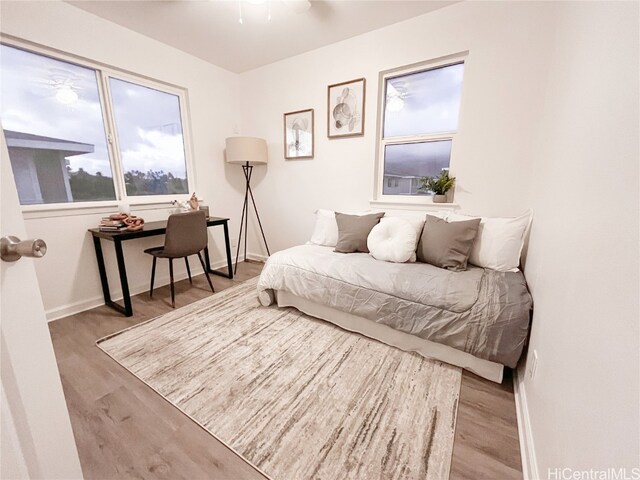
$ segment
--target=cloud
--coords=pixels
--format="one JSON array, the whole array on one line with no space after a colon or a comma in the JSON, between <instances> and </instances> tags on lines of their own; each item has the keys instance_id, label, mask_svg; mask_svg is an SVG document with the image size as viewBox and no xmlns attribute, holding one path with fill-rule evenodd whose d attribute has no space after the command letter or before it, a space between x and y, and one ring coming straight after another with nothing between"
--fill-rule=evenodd
<instances>
[{"instance_id":1,"label":"cloud","mask_svg":"<svg viewBox=\"0 0 640 480\"><path fill-rule=\"evenodd\" d=\"M111 175L111 166L108 153L102 107L99 98L96 71L8 46L2 45L0 49L0 115L4 129L85 143L94 145L94 153L69 157L70 167L74 170L81 168L90 173L101 172L104 176ZM116 79L110 78L117 130L125 170L163 170L185 179L186 173L179 100L175 95ZM55 99L56 88L51 84L62 79L70 80L80 99L71 105L64 105Z\"/></svg>"},{"instance_id":2,"label":"cloud","mask_svg":"<svg viewBox=\"0 0 640 480\"><path fill-rule=\"evenodd\" d=\"M457 130L464 65L459 64L406 75L387 80L403 98L403 108L398 111L385 111L384 133L386 137L426 134Z\"/></svg>"},{"instance_id":3,"label":"cloud","mask_svg":"<svg viewBox=\"0 0 640 480\"><path fill-rule=\"evenodd\" d=\"M144 130L138 127L137 134L141 141L130 148L122 151L122 162L124 171L138 170L144 172L162 170L166 172L170 172L175 176L181 178L186 178L186 170L182 135L170 135L154 130Z\"/></svg>"}]
</instances>

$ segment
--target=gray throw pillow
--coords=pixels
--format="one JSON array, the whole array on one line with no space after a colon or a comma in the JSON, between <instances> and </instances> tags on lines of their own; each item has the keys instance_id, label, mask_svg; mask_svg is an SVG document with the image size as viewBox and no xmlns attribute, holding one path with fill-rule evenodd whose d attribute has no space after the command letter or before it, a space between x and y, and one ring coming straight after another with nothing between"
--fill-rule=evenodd
<instances>
[{"instance_id":1,"label":"gray throw pillow","mask_svg":"<svg viewBox=\"0 0 640 480\"><path fill-rule=\"evenodd\" d=\"M360 216L356 215L350 215L336 212L335 215L338 228L338 239L334 252L347 253L360 252L369 253L367 246L367 239L369 234L375 225L379 223L380 218L384 217L384 212L365 215Z\"/></svg>"},{"instance_id":2,"label":"gray throw pillow","mask_svg":"<svg viewBox=\"0 0 640 480\"><path fill-rule=\"evenodd\" d=\"M447 222L443 219L433 216L427 215L426 220L417 249L417 257L418 261L455 271L461 271L466 270L468 258L475 240L481 219L477 218L472 220L455 222Z\"/></svg>"}]
</instances>

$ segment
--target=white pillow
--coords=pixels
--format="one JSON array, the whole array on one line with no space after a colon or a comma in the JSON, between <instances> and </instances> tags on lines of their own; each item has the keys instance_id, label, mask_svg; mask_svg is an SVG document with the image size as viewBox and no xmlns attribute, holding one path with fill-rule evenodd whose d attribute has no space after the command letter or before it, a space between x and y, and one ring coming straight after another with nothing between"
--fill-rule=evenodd
<instances>
[{"instance_id":1,"label":"white pillow","mask_svg":"<svg viewBox=\"0 0 640 480\"><path fill-rule=\"evenodd\" d=\"M519 264L526 233L531 221L531 212L529 211L522 215L514 218L493 217L476 217L452 213L446 218L451 222L467 220L474 218L481 218L477 236L471 251L468 262L474 265L503 272L513 272L518 271Z\"/></svg>"},{"instance_id":2,"label":"white pillow","mask_svg":"<svg viewBox=\"0 0 640 480\"><path fill-rule=\"evenodd\" d=\"M381 219L380 223L387 221L392 218L399 218L407 221L411 225L413 226L416 232L416 239L412 255L407 262L416 262L416 253L417 245L420 239L425 222L426 216L425 214L393 214L387 215Z\"/></svg>"},{"instance_id":3,"label":"white pillow","mask_svg":"<svg viewBox=\"0 0 640 480\"><path fill-rule=\"evenodd\" d=\"M319 245L334 247L336 246L338 238L338 228L335 216L335 212L333 211L318 209L316 213L316 224L315 222L314 230L309 243Z\"/></svg>"},{"instance_id":4,"label":"white pillow","mask_svg":"<svg viewBox=\"0 0 640 480\"><path fill-rule=\"evenodd\" d=\"M417 241L417 235L416 228L408 221L400 217L390 217L381 219L380 223L374 226L367 239L367 246L372 256L379 260L400 263L407 262L415 253Z\"/></svg>"}]
</instances>

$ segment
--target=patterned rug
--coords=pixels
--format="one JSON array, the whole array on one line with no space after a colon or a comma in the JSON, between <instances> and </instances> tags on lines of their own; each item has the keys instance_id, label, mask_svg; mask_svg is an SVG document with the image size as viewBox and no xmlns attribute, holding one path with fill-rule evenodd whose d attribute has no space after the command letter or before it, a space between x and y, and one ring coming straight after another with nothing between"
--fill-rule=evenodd
<instances>
[{"instance_id":1,"label":"patterned rug","mask_svg":"<svg viewBox=\"0 0 640 480\"><path fill-rule=\"evenodd\" d=\"M97 341L101 349L171 403L272 479L448 479L451 460L461 373L460 369L402 351L305 315L294 309L260 306L256 297L256 278L195 303Z\"/></svg>"}]
</instances>

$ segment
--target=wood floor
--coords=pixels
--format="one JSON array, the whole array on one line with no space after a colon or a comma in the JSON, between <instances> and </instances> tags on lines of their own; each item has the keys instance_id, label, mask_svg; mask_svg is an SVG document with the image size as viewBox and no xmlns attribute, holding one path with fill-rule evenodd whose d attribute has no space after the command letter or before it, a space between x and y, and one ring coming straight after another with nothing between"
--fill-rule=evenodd
<instances>
[{"instance_id":1,"label":"wood floor","mask_svg":"<svg viewBox=\"0 0 640 480\"><path fill-rule=\"evenodd\" d=\"M97 339L167 312L171 310L168 286L156 289L153 300L146 293L133 297L134 317L127 318L104 306L49 323L55 352L85 479L265 479L261 474L101 351L94 345ZM511 378L508 373L501 386L464 372L462 382L450 479L522 479L514 397ZM186 281L176 283L176 308L211 295L203 275L195 277L193 285ZM243 263L238 266L238 274L233 280L212 276L217 292L259 274L262 267L260 263Z\"/></svg>"}]
</instances>

